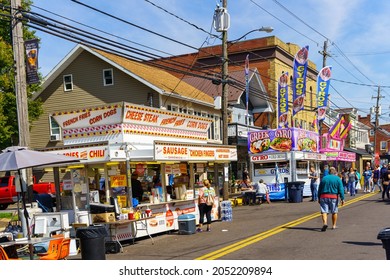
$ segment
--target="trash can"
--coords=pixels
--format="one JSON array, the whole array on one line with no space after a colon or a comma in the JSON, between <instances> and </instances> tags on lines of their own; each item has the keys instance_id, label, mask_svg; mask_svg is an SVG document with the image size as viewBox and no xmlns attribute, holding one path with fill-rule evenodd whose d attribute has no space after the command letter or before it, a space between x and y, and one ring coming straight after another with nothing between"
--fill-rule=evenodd
<instances>
[{"instance_id":1,"label":"trash can","mask_svg":"<svg viewBox=\"0 0 390 280\"><path fill-rule=\"evenodd\" d=\"M378 234L377 239L380 239L382 242L383 247L386 251L386 259L389 260L390 260L390 227L389 227L381 230Z\"/></svg>"},{"instance_id":2,"label":"trash can","mask_svg":"<svg viewBox=\"0 0 390 280\"><path fill-rule=\"evenodd\" d=\"M196 226L195 215L191 214L183 214L178 217L179 234L194 234L196 231Z\"/></svg>"},{"instance_id":3,"label":"trash can","mask_svg":"<svg viewBox=\"0 0 390 280\"><path fill-rule=\"evenodd\" d=\"M289 202L298 203L303 201L303 191L305 182L303 181L296 181L294 182L287 182L286 184L287 188L288 200Z\"/></svg>"},{"instance_id":4,"label":"trash can","mask_svg":"<svg viewBox=\"0 0 390 280\"><path fill-rule=\"evenodd\" d=\"M88 227L84 227L78 228L76 232L76 236L80 241L80 247L82 260L106 260L105 251L105 238L108 234L106 228L103 226L90 226Z\"/></svg>"}]
</instances>

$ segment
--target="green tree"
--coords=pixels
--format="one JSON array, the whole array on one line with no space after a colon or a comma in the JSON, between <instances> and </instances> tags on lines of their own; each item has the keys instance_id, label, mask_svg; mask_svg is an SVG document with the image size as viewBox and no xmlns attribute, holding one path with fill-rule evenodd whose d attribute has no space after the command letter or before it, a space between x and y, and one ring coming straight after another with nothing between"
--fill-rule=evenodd
<instances>
[{"instance_id":1,"label":"green tree","mask_svg":"<svg viewBox=\"0 0 390 280\"><path fill-rule=\"evenodd\" d=\"M17 145L19 137L18 128L18 121L16 104L15 85L15 67L12 46L10 0L0 0L0 6L2 9L0 19L0 149L13 145ZM39 85L28 85L27 89L28 99L29 123L35 120L43 113L42 104L39 100L31 100L32 93L39 90ZM35 38L35 32L30 30L24 26L23 29L23 34L24 40ZM22 0L22 9L29 11L32 1L28 0Z\"/></svg>"}]
</instances>

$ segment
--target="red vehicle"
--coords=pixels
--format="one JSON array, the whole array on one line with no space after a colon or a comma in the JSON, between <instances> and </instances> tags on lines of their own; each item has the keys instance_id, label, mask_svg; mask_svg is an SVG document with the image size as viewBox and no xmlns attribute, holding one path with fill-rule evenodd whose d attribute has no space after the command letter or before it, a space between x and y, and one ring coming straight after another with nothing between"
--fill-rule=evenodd
<instances>
[{"instance_id":1,"label":"red vehicle","mask_svg":"<svg viewBox=\"0 0 390 280\"><path fill-rule=\"evenodd\" d=\"M4 177L0 177L0 210L7 209L8 205L16 203L18 200L18 194L16 191L15 180L15 176L6 176ZM56 193L55 184L50 182L40 182L36 183L34 178L33 191L38 194L50 194L54 199Z\"/></svg>"}]
</instances>

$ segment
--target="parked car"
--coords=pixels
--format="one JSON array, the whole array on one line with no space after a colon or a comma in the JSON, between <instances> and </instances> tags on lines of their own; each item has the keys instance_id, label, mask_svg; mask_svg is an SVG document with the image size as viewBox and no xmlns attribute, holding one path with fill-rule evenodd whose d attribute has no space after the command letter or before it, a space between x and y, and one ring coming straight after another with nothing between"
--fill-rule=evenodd
<instances>
[{"instance_id":1,"label":"parked car","mask_svg":"<svg viewBox=\"0 0 390 280\"><path fill-rule=\"evenodd\" d=\"M16 190L15 180L15 176L5 176L0 178L0 211L5 209L11 204L15 204L18 200L18 194ZM49 194L54 200L56 192L55 184L51 182L35 182L35 178L34 176L33 190L35 194Z\"/></svg>"}]
</instances>

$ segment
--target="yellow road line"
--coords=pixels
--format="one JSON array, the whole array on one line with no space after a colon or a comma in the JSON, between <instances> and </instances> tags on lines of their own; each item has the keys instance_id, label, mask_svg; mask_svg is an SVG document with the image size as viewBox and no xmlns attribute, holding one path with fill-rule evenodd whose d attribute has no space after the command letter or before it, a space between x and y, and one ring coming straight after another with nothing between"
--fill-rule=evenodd
<instances>
[{"instance_id":1,"label":"yellow road line","mask_svg":"<svg viewBox=\"0 0 390 280\"><path fill-rule=\"evenodd\" d=\"M230 253L237 251L250 245L272 236L285 230L303 223L318 217L322 214L318 212L302 217L290 222L281 225L269 230L260 233L244 239L204 255L197 258L194 260L214 260L222 257ZM377 194L377 192L373 193L368 193L364 195L354 198L345 202L344 206L339 207L341 208L346 206Z\"/></svg>"}]
</instances>

